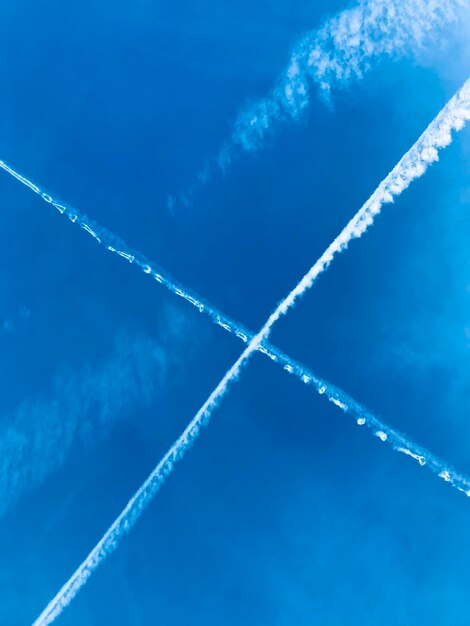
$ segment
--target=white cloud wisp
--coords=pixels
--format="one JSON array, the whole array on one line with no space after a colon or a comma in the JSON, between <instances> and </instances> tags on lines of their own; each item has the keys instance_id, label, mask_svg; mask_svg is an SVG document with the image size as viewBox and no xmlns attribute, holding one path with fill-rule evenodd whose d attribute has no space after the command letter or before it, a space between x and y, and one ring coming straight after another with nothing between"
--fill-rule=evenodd
<instances>
[{"instance_id":1,"label":"white cloud wisp","mask_svg":"<svg viewBox=\"0 0 470 626\"><path fill-rule=\"evenodd\" d=\"M215 168L225 172L232 162L243 153L255 151L262 147L267 134L283 124L299 119L309 104L311 87L316 86L323 98L329 101L332 89L343 87L362 77L380 63L383 58L398 58L421 51L444 25L457 19L460 13L459 8L468 6L468 0L364 0L360 0L355 7L346 9L327 20L321 28L309 32L301 38L292 51L287 68L280 74L274 87L267 96L245 107L236 117L232 132L214 160L208 161L197 177L196 183L184 193L168 197L168 206L171 210L176 201L188 205L197 189L206 184Z\"/></svg>"},{"instance_id":2,"label":"white cloud wisp","mask_svg":"<svg viewBox=\"0 0 470 626\"><path fill-rule=\"evenodd\" d=\"M269 96L259 101L238 116L233 134L224 152L230 151L229 145L240 146L247 151L255 150L272 124L279 121L298 118L309 102L309 87L310 81L328 95L332 88L345 85L355 79L361 78L384 57L399 57L420 50L438 28L457 18L458 8L465 4L467 0L413 0L360 0L355 7L343 11L326 21L322 28L308 32L294 48L287 69L279 78L276 86Z\"/></svg>"},{"instance_id":3,"label":"white cloud wisp","mask_svg":"<svg viewBox=\"0 0 470 626\"><path fill-rule=\"evenodd\" d=\"M165 382L172 364L167 345L144 337L131 338L121 333L117 338L114 354L91 372L88 366L77 372L59 371L55 376L52 387L52 398L37 398L24 401L13 411L3 416L0 423L0 518L24 493L40 486L49 475L61 467L72 447L79 442L87 446L93 446L133 409L150 405L157 390Z\"/></svg>"}]
</instances>

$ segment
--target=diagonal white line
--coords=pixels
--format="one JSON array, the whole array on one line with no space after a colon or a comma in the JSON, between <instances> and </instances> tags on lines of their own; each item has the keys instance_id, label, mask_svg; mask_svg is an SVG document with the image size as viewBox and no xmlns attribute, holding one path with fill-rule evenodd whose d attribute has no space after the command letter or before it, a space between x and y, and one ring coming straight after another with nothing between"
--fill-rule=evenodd
<instances>
[{"instance_id":1,"label":"diagonal white line","mask_svg":"<svg viewBox=\"0 0 470 626\"><path fill-rule=\"evenodd\" d=\"M359 238L373 221L384 203L391 202L394 196L400 194L416 178L422 175L429 164L438 159L437 150L451 143L451 130L462 130L466 120L470 118L470 79L468 79L432 122L414 145L404 156L368 200L297 285L276 308L259 332L250 339L248 345L237 360L226 373L182 434L171 447L96 546L35 621L33 626L52 623L69 604L97 567L116 548L119 541L133 526L173 469L176 462L182 458L199 434L201 427L207 424L213 411L235 381L251 356L268 337L275 322L290 309L301 295L312 286L317 277L328 268L335 255L345 249L352 238ZM443 478L451 480L447 469L433 456L417 455L407 447L399 450L414 457L421 463L428 461L436 469ZM0 166L44 197L43 193L33 184L0 161ZM458 489L469 493L470 482L463 477L457 476L465 487L458 485ZM377 431L379 438L385 441L389 437L385 431ZM48 201L54 202L48 195Z\"/></svg>"}]
</instances>

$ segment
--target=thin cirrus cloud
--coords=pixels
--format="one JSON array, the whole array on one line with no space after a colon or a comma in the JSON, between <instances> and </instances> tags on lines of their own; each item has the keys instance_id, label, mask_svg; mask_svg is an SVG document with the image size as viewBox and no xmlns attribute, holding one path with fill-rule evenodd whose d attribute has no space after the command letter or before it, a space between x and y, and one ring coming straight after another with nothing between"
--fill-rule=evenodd
<instances>
[{"instance_id":1,"label":"thin cirrus cloud","mask_svg":"<svg viewBox=\"0 0 470 626\"><path fill-rule=\"evenodd\" d=\"M62 372L56 376L50 397L27 400L20 405L11 414L2 416L0 430L0 517L24 494L40 486L47 477L64 463L73 444L80 440L84 445L92 445L107 435L112 427L133 408L149 404L153 398L157 389L164 383L170 362L167 346L155 340L143 336L131 337L124 333L117 338L114 353L92 371L85 367L81 372Z\"/></svg>"},{"instance_id":2,"label":"thin cirrus cloud","mask_svg":"<svg viewBox=\"0 0 470 626\"><path fill-rule=\"evenodd\" d=\"M196 190L208 181L215 167L225 172L232 161L242 154L255 151L261 148L268 133L272 132L281 125L299 119L308 106L312 86L316 87L324 99L329 100L332 89L343 87L360 78L379 64L384 57L398 58L417 53L448 23L456 20L460 13L460 9L468 4L468 0L361 0L355 7L344 10L326 21L321 28L309 32L294 46L287 68L280 74L274 87L268 95L245 108L236 117L232 132L213 161L208 161L197 177L197 182L188 190L177 197L169 196L167 202L171 211L177 201L188 204Z\"/></svg>"},{"instance_id":3,"label":"thin cirrus cloud","mask_svg":"<svg viewBox=\"0 0 470 626\"><path fill-rule=\"evenodd\" d=\"M307 34L294 48L287 68L279 78L276 86L269 96L257 102L239 115L235 124L235 128L228 145L219 158L222 164L230 153L230 145L240 146L247 152L260 146L266 133L273 124L285 120L297 118L309 103L309 87L310 81L327 94L335 87L341 87L361 77L370 70L384 57L400 57L420 50L438 28L457 17L457 9L464 4L464 0L446 0L442 2L423 0L408 1L404 0L362 0L356 7L343 11L326 22L323 27Z\"/></svg>"},{"instance_id":4,"label":"thin cirrus cloud","mask_svg":"<svg viewBox=\"0 0 470 626\"><path fill-rule=\"evenodd\" d=\"M451 144L453 130L460 131L470 117L470 77L449 101L406 154L402 158L317 261L289 294L280 302L259 332L248 340L248 344L240 356L225 374L183 432L170 448L87 557L49 603L32 626L41 626L52 623L72 601L99 565L115 550L123 536L130 531L173 470L198 437L203 426L207 425L215 409L237 379L255 351L259 350L268 338L274 324L293 307L298 300L314 283L318 276L327 269L336 255L346 249L350 241L363 235L385 203L390 203L410 185L413 180L423 175L430 164L438 160L438 150ZM441 478L466 495L470 496L470 480L458 473L428 451L418 446L399 433L383 425L374 417L368 413L359 417L357 421L359 425L368 425L382 442L388 441L395 450L414 459L422 466L426 465ZM48 202L54 204L54 200L27 179L0 161L0 166L44 198ZM350 407L337 398L334 403L345 412L353 412L353 403ZM132 263L136 259L123 252L122 256ZM74 211L74 222L78 219L78 213Z\"/></svg>"}]
</instances>

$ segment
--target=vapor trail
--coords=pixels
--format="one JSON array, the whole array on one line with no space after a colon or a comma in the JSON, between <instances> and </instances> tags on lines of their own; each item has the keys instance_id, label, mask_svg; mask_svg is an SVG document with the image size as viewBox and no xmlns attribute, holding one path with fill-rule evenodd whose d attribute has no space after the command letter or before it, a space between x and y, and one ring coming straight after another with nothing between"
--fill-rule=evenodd
<instances>
[{"instance_id":1,"label":"vapor trail","mask_svg":"<svg viewBox=\"0 0 470 626\"><path fill-rule=\"evenodd\" d=\"M207 424L214 409L227 391L229 384L237 378L241 367L253 350L252 343L256 341L254 337L239 358L227 372L180 436L171 447L128 503L124 509L92 551L36 620L32 626L51 624L70 603L78 592L101 562L114 551L123 535L129 532L160 488L167 477L172 471L176 462L182 458L199 434L201 427Z\"/></svg>"},{"instance_id":2,"label":"vapor trail","mask_svg":"<svg viewBox=\"0 0 470 626\"><path fill-rule=\"evenodd\" d=\"M345 249L351 239L361 237L385 202L390 202L410 184L413 179L422 175L429 164L438 159L437 149L448 145L451 141L451 131L462 129L466 120L470 118L470 78L432 122L414 145L402 158L369 199L297 285L275 309L259 332L247 339L248 344L238 359L226 373L182 434L171 447L100 541L48 605L32 626L51 624L69 604L97 567L116 547L122 536L131 529L173 469L176 462L181 459L200 433L201 427L207 424L213 411L235 381L253 353L261 348L276 321L289 310L303 293L312 286L318 275L327 269L335 254ZM455 471L429 452L418 446L396 431L387 427L347 396L329 386L330 399L344 411L354 414L359 425L367 424L381 441L389 441L393 448L415 459L422 465L426 464L443 479L449 482L458 490L470 495L470 480ZM57 206L51 198L32 183L0 161L3 168L46 200ZM292 372L293 366L289 358L285 368ZM126 258L130 256L126 252L114 250Z\"/></svg>"},{"instance_id":3,"label":"vapor trail","mask_svg":"<svg viewBox=\"0 0 470 626\"><path fill-rule=\"evenodd\" d=\"M295 288L274 312L268 320L268 334L274 315L275 319L287 311L297 298L309 288L317 276L328 267L335 254L344 250L352 239L359 238L372 223L384 204L393 202L393 198L406 189L414 179L423 175L429 165L438 160L438 150L450 144L452 130L461 130L470 116L470 77L457 93L453 96L410 149L379 185L370 197ZM209 303L176 281L167 273L140 253L132 249L118 237L71 206L57 200L4 162L0 160L0 167L47 202L89 234L108 251L120 256L175 294L209 316L213 322L242 339L246 344L253 336L245 327L229 318ZM266 343L265 336L256 349L276 360L274 349ZM286 361L281 360L281 364L295 366L286 356Z\"/></svg>"},{"instance_id":4,"label":"vapor trail","mask_svg":"<svg viewBox=\"0 0 470 626\"><path fill-rule=\"evenodd\" d=\"M230 383L235 381L243 364L254 350L253 345L259 338L259 333L253 339L235 363L227 372L182 434L175 442L146 480L138 490L98 543L33 624L33 626L41 626L52 623L71 602L93 572L117 547L123 536L131 530L173 469L177 461L181 459L198 436L202 427L207 424L215 407L227 391ZM424 448L419 447L400 433L388 427L344 393L325 382L319 393L328 392L331 400L345 412L356 417L358 425L367 425L381 441L390 443L392 448L417 460L421 466L426 465L452 486L470 496L470 479L463 476ZM303 380L317 385L319 381L312 375L311 380Z\"/></svg>"}]
</instances>

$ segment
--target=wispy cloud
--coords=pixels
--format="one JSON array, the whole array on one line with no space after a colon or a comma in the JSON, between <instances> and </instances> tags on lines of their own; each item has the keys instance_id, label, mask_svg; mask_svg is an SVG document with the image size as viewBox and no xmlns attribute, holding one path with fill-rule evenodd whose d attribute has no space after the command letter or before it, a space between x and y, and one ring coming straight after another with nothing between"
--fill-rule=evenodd
<instances>
[{"instance_id":1,"label":"wispy cloud","mask_svg":"<svg viewBox=\"0 0 470 626\"><path fill-rule=\"evenodd\" d=\"M236 361L225 374L181 435L173 444L96 546L35 621L33 626L51 624L70 603L95 570L116 548L122 537L130 531L179 461L191 447L199 435L203 426L207 425L215 408L227 393L254 352L258 350L267 339L273 326L313 284L317 277L328 268L336 254L345 250L352 239L361 237L380 211L383 204L392 202L413 180L425 172L429 164L438 159L437 149L447 146L452 140L451 131L462 129L466 120L470 118L470 78L432 122L414 145L404 156L333 242L291 292L280 302L259 332L250 338L247 346ZM358 425L368 425L380 441L390 443L394 449L412 458L421 465L426 465L458 490L470 495L470 480L458 473L428 451L421 448L401 434L386 426L344 394L341 398L332 396L332 401L345 412L356 412ZM285 367L290 372L294 367L288 362ZM326 387L319 392L326 392Z\"/></svg>"},{"instance_id":2,"label":"wispy cloud","mask_svg":"<svg viewBox=\"0 0 470 626\"><path fill-rule=\"evenodd\" d=\"M200 172L194 186L175 197L168 197L168 206L172 211L177 200L184 204L189 203L196 190L206 184L214 170L226 171L232 161L244 153L255 151L263 145L266 135L286 123L299 119L308 106L313 86L325 101L330 101L332 89L343 87L360 78L379 64L384 57L397 58L418 53L433 38L438 30L458 16L460 7L468 5L468 0L361 0L356 6L345 10L327 20L320 29L310 31L299 41L293 50L287 67L281 74L271 92L264 98L252 103L240 112L236 118L232 132L213 161L208 161Z\"/></svg>"},{"instance_id":3,"label":"wispy cloud","mask_svg":"<svg viewBox=\"0 0 470 626\"><path fill-rule=\"evenodd\" d=\"M309 32L297 45L292 53L288 67L278 79L278 83L269 96L251 106L239 115L229 144L238 145L248 151L256 149L273 123L297 118L308 104L311 82L327 94L335 87L340 87L362 77L384 57L397 57L419 51L438 27L456 18L458 8L464 4L464 0L446 0L441 2L424 0L362 0L356 7L343 11L325 22L322 28ZM230 145L225 147L221 159L225 162L230 153Z\"/></svg>"},{"instance_id":4,"label":"wispy cloud","mask_svg":"<svg viewBox=\"0 0 470 626\"><path fill-rule=\"evenodd\" d=\"M37 487L53 472L63 464L73 444L80 441L85 445L93 445L108 434L113 425L127 414L129 410L148 404L154 396L155 392L164 382L171 360L168 356L167 346L155 340L143 337L130 338L126 333L117 338L114 354L91 371L88 367L79 372L62 371L56 375L48 398L38 398L25 401L13 413L2 416L0 431L0 516L23 494Z\"/></svg>"}]
</instances>

